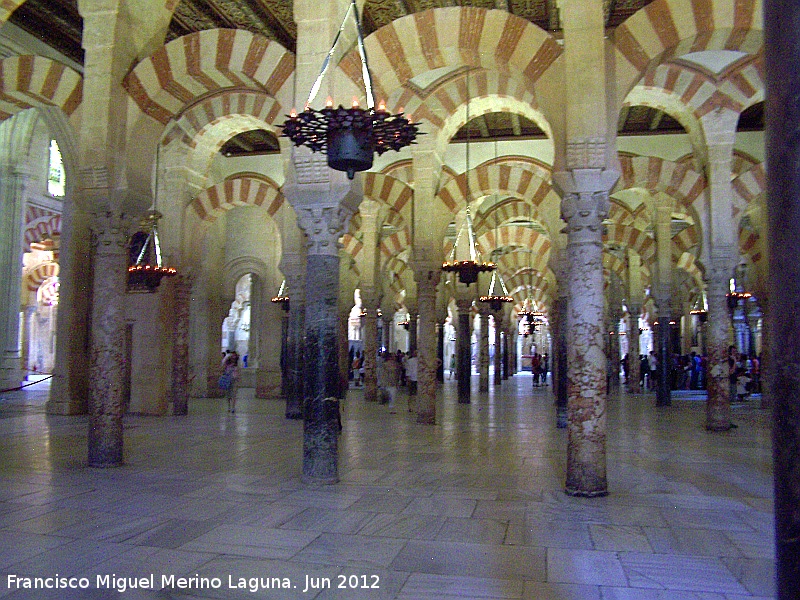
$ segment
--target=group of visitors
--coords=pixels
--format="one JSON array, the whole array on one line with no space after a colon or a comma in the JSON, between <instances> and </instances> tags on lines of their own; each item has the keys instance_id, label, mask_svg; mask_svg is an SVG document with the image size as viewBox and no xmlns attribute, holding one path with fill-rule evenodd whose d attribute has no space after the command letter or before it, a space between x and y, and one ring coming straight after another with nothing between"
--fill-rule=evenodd
<instances>
[{"instance_id":1,"label":"group of visitors","mask_svg":"<svg viewBox=\"0 0 800 600\"><path fill-rule=\"evenodd\" d=\"M383 351L378 354L376 362L378 389L378 398L381 403L388 405L390 414L395 414L395 402L399 388L407 388L409 399L409 411L413 411L411 396L416 396L418 381L418 360L416 354L413 350L405 353L398 349L395 353ZM350 353L352 357L348 378L357 389L364 386L364 357L361 351L351 349Z\"/></svg>"},{"instance_id":2,"label":"group of visitors","mask_svg":"<svg viewBox=\"0 0 800 600\"><path fill-rule=\"evenodd\" d=\"M542 355L537 352L531 356L531 369L533 377L533 387L547 386L547 375L549 371L549 358L547 354Z\"/></svg>"},{"instance_id":3,"label":"group of visitors","mask_svg":"<svg viewBox=\"0 0 800 600\"><path fill-rule=\"evenodd\" d=\"M672 354L668 375L671 390L706 390L707 378L708 357L693 351L686 355ZM737 353L735 346L729 346L728 373L732 390L736 390L735 395L737 399L742 400L752 393L761 393L760 376L760 362L757 356ZM640 356L640 387L653 391L656 387L659 375L658 358L654 350ZM627 354L621 362L624 379L627 383L628 363Z\"/></svg>"}]
</instances>

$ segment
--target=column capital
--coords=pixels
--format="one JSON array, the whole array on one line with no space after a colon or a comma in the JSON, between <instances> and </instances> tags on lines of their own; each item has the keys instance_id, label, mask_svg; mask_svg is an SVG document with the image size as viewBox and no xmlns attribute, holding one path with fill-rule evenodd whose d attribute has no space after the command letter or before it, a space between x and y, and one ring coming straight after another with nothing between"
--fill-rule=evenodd
<instances>
[{"instance_id":1,"label":"column capital","mask_svg":"<svg viewBox=\"0 0 800 600\"><path fill-rule=\"evenodd\" d=\"M412 259L409 264L414 273L414 278L417 285L417 295L424 293L429 293L436 288L441 278L441 263L428 260L416 260Z\"/></svg>"},{"instance_id":2,"label":"column capital","mask_svg":"<svg viewBox=\"0 0 800 600\"><path fill-rule=\"evenodd\" d=\"M472 298L465 298L462 297L454 299L460 314L461 313L467 312L471 311L473 300Z\"/></svg>"},{"instance_id":3,"label":"column capital","mask_svg":"<svg viewBox=\"0 0 800 600\"><path fill-rule=\"evenodd\" d=\"M564 171L553 173L554 186L562 192L561 217L567 224L564 230L569 236L569 243L596 242L602 233L602 222L608 215L610 207L609 192L619 177L619 172L608 169L575 169L571 171Z\"/></svg>"},{"instance_id":4,"label":"column capital","mask_svg":"<svg viewBox=\"0 0 800 600\"><path fill-rule=\"evenodd\" d=\"M733 247L724 246L722 247L718 246L711 250L706 273L706 281L723 281L727 282L731 277L738 258Z\"/></svg>"},{"instance_id":5,"label":"column capital","mask_svg":"<svg viewBox=\"0 0 800 600\"><path fill-rule=\"evenodd\" d=\"M121 213L114 211L102 211L93 214L93 218L91 227L93 235L93 239L98 254L110 254L123 252L127 245L127 234L130 223L128 217Z\"/></svg>"},{"instance_id":6,"label":"column capital","mask_svg":"<svg viewBox=\"0 0 800 600\"><path fill-rule=\"evenodd\" d=\"M298 224L307 236L308 254L338 256L339 246L338 240L343 233L345 226L357 209L363 197L363 193L359 178L352 181L346 180L342 182L288 183L283 186L283 193L296 212Z\"/></svg>"}]
</instances>

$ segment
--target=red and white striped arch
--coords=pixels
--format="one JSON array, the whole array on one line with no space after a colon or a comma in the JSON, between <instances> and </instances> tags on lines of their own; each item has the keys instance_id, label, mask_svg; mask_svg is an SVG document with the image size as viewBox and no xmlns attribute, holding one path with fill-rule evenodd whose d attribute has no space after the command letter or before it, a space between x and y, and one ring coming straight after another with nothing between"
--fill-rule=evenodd
<instances>
[{"instance_id":1,"label":"red and white striped arch","mask_svg":"<svg viewBox=\"0 0 800 600\"><path fill-rule=\"evenodd\" d=\"M744 209L750 202L763 198L766 191L766 176L764 167L764 163L759 163L748 170L738 175L732 182L735 198L735 204Z\"/></svg>"},{"instance_id":2,"label":"red and white striped arch","mask_svg":"<svg viewBox=\"0 0 800 600\"><path fill-rule=\"evenodd\" d=\"M82 76L63 64L40 56L25 55L6 58L0 61L0 120L4 120L23 110L30 108L52 106L58 107L68 116L72 115L82 101Z\"/></svg>"},{"instance_id":3,"label":"red and white striped arch","mask_svg":"<svg viewBox=\"0 0 800 600\"><path fill-rule=\"evenodd\" d=\"M220 143L250 128L250 123L242 120L239 116L246 115L277 134L277 127L270 127L281 114L281 105L264 91L256 90L237 90L223 90L189 107L174 119L167 128L162 142L165 146L174 140L179 139L193 149L201 142L209 124L231 118L231 125L225 130L226 137Z\"/></svg>"},{"instance_id":4,"label":"red and white striped arch","mask_svg":"<svg viewBox=\"0 0 800 600\"><path fill-rule=\"evenodd\" d=\"M226 88L240 88L261 90L275 99L294 70L294 56L279 44L244 30L216 29L193 33L170 42L142 61L124 78L123 85L141 110L163 124L167 124L173 117L182 113L186 107L202 97Z\"/></svg>"},{"instance_id":5,"label":"red and white striped arch","mask_svg":"<svg viewBox=\"0 0 800 600\"><path fill-rule=\"evenodd\" d=\"M537 258L539 264L546 264L549 259L551 240L546 236L528 227L516 226L503 226L497 228L497 232L493 229L487 231L476 240L478 250L487 257L492 250L500 248L523 248L532 251Z\"/></svg>"},{"instance_id":6,"label":"red and white striped arch","mask_svg":"<svg viewBox=\"0 0 800 600\"><path fill-rule=\"evenodd\" d=\"M46 262L38 265L24 275L24 284L27 291L35 293L39 288L43 282L52 277L59 276L60 268L56 262Z\"/></svg>"},{"instance_id":7,"label":"red and white striped arch","mask_svg":"<svg viewBox=\"0 0 800 600\"><path fill-rule=\"evenodd\" d=\"M363 243L350 233L346 233L341 237L342 248L345 253L355 260L363 248Z\"/></svg>"},{"instance_id":8,"label":"red and white striped arch","mask_svg":"<svg viewBox=\"0 0 800 600\"><path fill-rule=\"evenodd\" d=\"M61 228L61 215L48 210L33 206L27 206L25 213L24 247L25 251L29 251L31 242L40 242L48 238L52 239L54 235L60 234Z\"/></svg>"},{"instance_id":9,"label":"red and white striped arch","mask_svg":"<svg viewBox=\"0 0 800 600\"><path fill-rule=\"evenodd\" d=\"M655 243L652 237L648 235L643 231L634 227L616 224L612 223L605 226L605 232L603 236L604 243L616 245L635 250L642 258L642 262L648 262L654 259L655 253Z\"/></svg>"},{"instance_id":10,"label":"red and white striped arch","mask_svg":"<svg viewBox=\"0 0 800 600\"><path fill-rule=\"evenodd\" d=\"M466 65L475 66L510 75L521 74L532 94L536 82L561 54L562 49L551 35L524 19L512 15L507 11L467 7L445 7L418 12L393 21L366 38L365 44L371 65L377 97L390 100L396 91L406 87L413 78L436 69ZM340 64L340 68L362 88L360 60L354 50Z\"/></svg>"},{"instance_id":11,"label":"red and white striped arch","mask_svg":"<svg viewBox=\"0 0 800 600\"><path fill-rule=\"evenodd\" d=\"M548 182L540 178L535 171L513 165L500 164L502 165L482 165L469 171L466 176L463 172L447 183L436 196L452 214L465 206L467 194L467 175L469 178L469 190L472 197L488 196L495 193L523 199L532 206L531 218L539 220L538 209L546 200L560 206L560 199Z\"/></svg>"},{"instance_id":12,"label":"red and white striped arch","mask_svg":"<svg viewBox=\"0 0 800 600\"><path fill-rule=\"evenodd\" d=\"M507 253L501 256L497 263L501 272L510 276L531 270L540 273L545 273L549 271L548 262L547 257L543 254L538 254L534 252L529 252L521 247L520 250Z\"/></svg>"},{"instance_id":13,"label":"red and white striped arch","mask_svg":"<svg viewBox=\"0 0 800 600\"><path fill-rule=\"evenodd\" d=\"M760 0L741 0L733 3L728 0L656 0L637 12L614 30L611 40L617 54L616 61L618 73L629 84L624 84L623 94L634 85L652 64L675 56L707 50L736 50L752 54L757 53L763 44L761 5Z\"/></svg>"},{"instance_id":14,"label":"red and white striped arch","mask_svg":"<svg viewBox=\"0 0 800 600\"><path fill-rule=\"evenodd\" d=\"M364 174L362 181L364 197L384 203L397 215L402 215L413 196L413 189L405 182L392 176L379 173L369 172Z\"/></svg>"},{"instance_id":15,"label":"red and white striped arch","mask_svg":"<svg viewBox=\"0 0 800 600\"><path fill-rule=\"evenodd\" d=\"M620 154L621 176L612 193L627 189L640 187L653 192L660 191L675 199L681 204L688 208L701 195L707 184L703 175L691 168L687 162L678 163L653 156L643 156L624 154Z\"/></svg>"},{"instance_id":16,"label":"red and white striped arch","mask_svg":"<svg viewBox=\"0 0 800 600\"><path fill-rule=\"evenodd\" d=\"M213 221L224 211L240 206L265 206L270 216L274 216L284 203L284 198L276 183L266 178L255 178L251 176L238 176L227 179L221 183L205 190L190 203L190 207L202 221Z\"/></svg>"},{"instance_id":17,"label":"red and white striped arch","mask_svg":"<svg viewBox=\"0 0 800 600\"><path fill-rule=\"evenodd\" d=\"M481 234L486 230L492 229L497 225L501 225L517 221L530 221L534 212L529 204L523 200L515 198L507 198L502 200L499 204L493 206L487 211L478 215L473 219L474 229L476 233Z\"/></svg>"}]
</instances>

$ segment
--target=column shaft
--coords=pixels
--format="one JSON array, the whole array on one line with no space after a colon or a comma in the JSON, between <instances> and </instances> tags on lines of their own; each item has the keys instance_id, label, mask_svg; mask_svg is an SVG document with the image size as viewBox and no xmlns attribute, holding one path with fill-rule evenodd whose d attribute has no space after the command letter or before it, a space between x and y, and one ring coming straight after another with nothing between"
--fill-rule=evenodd
<instances>
[{"instance_id":1,"label":"column shaft","mask_svg":"<svg viewBox=\"0 0 800 600\"><path fill-rule=\"evenodd\" d=\"M480 313L479 352L479 392L488 392L489 388L489 336L488 338L489 312L481 308Z\"/></svg>"},{"instance_id":2,"label":"column shaft","mask_svg":"<svg viewBox=\"0 0 800 600\"><path fill-rule=\"evenodd\" d=\"M494 311L494 320L495 348L493 360L494 366L493 385L497 386L502 383L502 329L503 319L502 312L498 311Z\"/></svg>"},{"instance_id":3,"label":"column shaft","mask_svg":"<svg viewBox=\"0 0 800 600\"><path fill-rule=\"evenodd\" d=\"M417 290L418 308L419 312L418 363L417 423L435 425L436 409L436 374L437 366L436 307L436 289L441 273L438 264L421 264L414 267Z\"/></svg>"},{"instance_id":4,"label":"column shaft","mask_svg":"<svg viewBox=\"0 0 800 600\"><path fill-rule=\"evenodd\" d=\"M469 309L466 303L459 303L457 341L457 379L458 403L470 403L471 385L471 334Z\"/></svg>"},{"instance_id":5,"label":"column shaft","mask_svg":"<svg viewBox=\"0 0 800 600\"><path fill-rule=\"evenodd\" d=\"M180 274L171 282L174 296L173 308L172 357L171 390L174 415L188 415L189 382L189 339L190 301L192 281L188 274Z\"/></svg>"},{"instance_id":6,"label":"column shaft","mask_svg":"<svg viewBox=\"0 0 800 600\"><path fill-rule=\"evenodd\" d=\"M120 217L111 214L97 216L95 224L97 243L94 253L94 272L92 314L92 337L90 367L88 454L88 466L93 467L114 467L123 464L123 439L124 383L125 365L129 357L125 356L125 295L127 272L127 262L126 241Z\"/></svg>"},{"instance_id":7,"label":"column shaft","mask_svg":"<svg viewBox=\"0 0 800 600\"><path fill-rule=\"evenodd\" d=\"M314 483L334 483L338 481L338 430L332 425L338 421L338 372L337 315L339 264L339 255L309 254L307 260L307 279L314 282L314 293L306 297L304 371L305 378L303 415L304 419L303 480Z\"/></svg>"},{"instance_id":8,"label":"column shaft","mask_svg":"<svg viewBox=\"0 0 800 600\"><path fill-rule=\"evenodd\" d=\"M730 343L730 329L726 295L728 288L728 280L731 271L728 257L712 257L712 268L707 287L708 314L707 329L708 335L707 346L708 352L706 422L706 429L713 431L728 431L731 427L730 385L728 363L728 347Z\"/></svg>"},{"instance_id":9,"label":"column shaft","mask_svg":"<svg viewBox=\"0 0 800 600\"><path fill-rule=\"evenodd\" d=\"M377 323L376 306L372 298L365 298L362 291L363 309L365 313L363 320L363 329L364 349L363 353L364 375L364 400L368 402L374 402L378 400L377 392L378 388L377 367Z\"/></svg>"}]
</instances>

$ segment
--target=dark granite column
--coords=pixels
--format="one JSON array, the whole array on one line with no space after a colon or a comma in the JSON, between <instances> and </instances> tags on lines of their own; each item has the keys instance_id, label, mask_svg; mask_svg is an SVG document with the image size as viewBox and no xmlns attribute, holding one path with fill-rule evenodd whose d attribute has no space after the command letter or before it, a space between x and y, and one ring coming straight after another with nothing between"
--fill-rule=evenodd
<instances>
[{"instance_id":1,"label":"dark granite column","mask_svg":"<svg viewBox=\"0 0 800 600\"><path fill-rule=\"evenodd\" d=\"M189 370L189 324L191 291L193 280L192 275L187 273L179 273L171 282L173 293L173 314L171 390L174 415L188 415L189 384L188 380Z\"/></svg>"},{"instance_id":2,"label":"dark granite column","mask_svg":"<svg viewBox=\"0 0 800 600\"><path fill-rule=\"evenodd\" d=\"M508 331L504 331L502 337L502 380L508 379L509 375L509 338L510 336Z\"/></svg>"},{"instance_id":3,"label":"dark granite column","mask_svg":"<svg viewBox=\"0 0 800 600\"><path fill-rule=\"evenodd\" d=\"M288 363L290 351L289 350L289 315L290 303L282 310L281 321L281 337L280 360L281 382L281 396L284 400L288 397L289 385L289 372Z\"/></svg>"},{"instance_id":4,"label":"dark granite column","mask_svg":"<svg viewBox=\"0 0 800 600\"><path fill-rule=\"evenodd\" d=\"M669 299L664 297L657 299L658 311L658 324L656 328L657 375L656 390L656 406L671 406L671 364L672 360L671 345L671 330L670 323L671 317Z\"/></svg>"},{"instance_id":5,"label":"dark granite column","mask_svg":"<svg viewBox=\"0 0 800 600\"><path fill-rule=\"evenodd\" d=\"M708 318L706 328L708 335L707 343L708 353L706 419L706 429L710 431L728 431L731 427L730 384L728 370L728 349L731 339L726 294L729 289L729 279L732 275L733 263L732 257L727 254L711 255L711 267L707 271L708 278L707 285Z\"/></svg>"},{"instance_id":6,"label":"dark granite column","mask_svg":"<svg viewBox=\"0 0 800 600\"><path fill-rule=\"evenodd\" d=\"M472 303L472 299L458 299L456 303L458 307L457 352L457 380L458 402L463 404L470 403L471 387L471 338L470 315Z\"/></svg>"},{"instance_id":7,"label":"dark granite column","mask_svg":"<svg viewBox=\"0 0 800 600\"><path fill-rule=\"evenodd\" d=\"M445 328L443 323L436 323L436 329L437 349L436 354L437 358L436 379L440 382L444 382L444 342Z\"/></svg>"},{"instance_id":8,"label":"dark granite column","mask_svg":"<svg viewBox=\"0 0 800 600\"><path fill-rule=\"evenodd\" d=\"M629 393L640 393L641 364L639 357L640 353L639 318L641 311L641 305L629 301L628 308L630 315L628 333L628 347L627 388Z\"/></svg>"},{"instance_id":9,"label":"dark granite column","mask_svg":"<svg viewBox=\"0 0 800 600\"><path fill-rule=\"evenodd\" d=\"M495 350L493 358L494 374L493 381L493 385L497 386L502 383L502 357L503 353L502 338L503 316L502 310L498 311L493 311L494 320L495 346Z\"/></svg>"},{"instance_id":10,"label":"dark granite column","mask_svg":"<svg viewBox=\"0 0 800 600\"><path fill-rule=\"evenodd\" d=\"M417 423L435 425L436 407L436 395L437 343L435 326L436 322L436 288L441 276L441 262L412 261L412 267L417 285L417 295L419 315L418 362Z\"/></svg>"},{"instance_id":11,"label":"dark granite column","mask_svg":"<svg viewBox=\"0 0 800 600\"><path fill-rule=\"evenodd\" d=\"M286 365L285 406L285 417L289 419L301 419L304 393L304 359L303 355L305 344L305 303L306 281L306 257L304 252L284 252L281 259L280 268L286 280L290 300L289 304Z\"/></svg>"},{"instance_id":12,"label":"dark granite column","mask_svg":"<svg viewBox=\"0 0 800 600\"><path fill-rule=\"evenodd\" d=\"M417 306L414 306L414 310L409 309L409 350L416 350L418 343L418 319Z\"/></svg>"},{"instance_id":13,"label":"dark granite column","mask_svg":"<svg viewBox=\"0 0 800 600\"><path fill-rule=\"evenodd\" d=\"M800 488L798 484L800 469L800 349L797 301L800 296L800 251L797 244L800 239L800 149L797 126L800 121L800 71L796 68L800 61L800 32L797 27L800 17L800 4L785 0L764 0L766 100L766 163L775 167L767 170L768 275L769 306L762 305L766 315L770 361L765 372L767 379L766 391L773 406L773 447L775 494L774 500L776 543L776 600L795 600L800 586Z\"/></svg>"},{"instance_id":14,"label":"dark granite column","mask_svg":"<svg viewBox=\"0 0 800 600\"><path fill-rule=\"evenodd\" d=\"M603 300L602 221L608 216L609 204L608 192L618 178L618 172L596 168L553 173L554 181L564 193L561 208L561 216L567 224L567 280L568 302L567 324L568 362L568 432L566 493L570 495L594 497L608 494L606 467L606 359L604 351Z\"/></svg>"},{"instance_id":15,"label":"dark granite column","mask_svg":"<svg viewBox=\"0 0 800 600\"><path fill-rule=\"evenodd\" d=\"M479 344L479 392L488 392L489 388L489 339L488 335L489 325L489 316L490 312L488 307L479 306L480 321Z\"/></svg>"},{"instance_id":16,"label":"dark granite column","mask_svg":"<svg viewBox=\"0 0 800 600\"><path fill-rule=\"evenodd\" d=\"M327 184L286 184L283 191L297 213L298 223L307 236L306 281L314 283L307 289L305 312L305 331L303 416L304 420L302 482L314 484L332 484L338 482L338 440L340 421L338 396L340 392L338 330L339 268L339 240L346 224L355 212L362 197L359 190L360 180L347 181L342 173L332 173ZM311 160L318 161L320 157L316 156ZM296 155L295 164L300 161Z\"/></svg>"},{"instance_id":17,"label":"dark granite column","mask_svg":"<svg viewBox=\"0 0 800 600\"><path fill-rule=\"evenodd\" d=\"M128 257L123 219L121 215L110 212L95 215L93 230L96 242L94 250L94 273L92 307L92 327L90 359L89 419L88 442L88 466L93 467L115 467L123 464L123 426L125 365L128 359L125 355L125 293L127 282L127 267Z\"/></svg>"}]
</instances>

